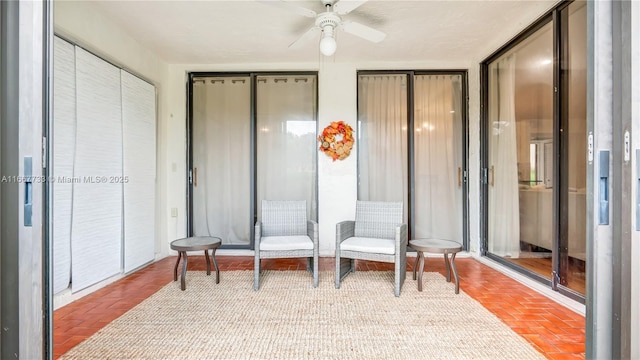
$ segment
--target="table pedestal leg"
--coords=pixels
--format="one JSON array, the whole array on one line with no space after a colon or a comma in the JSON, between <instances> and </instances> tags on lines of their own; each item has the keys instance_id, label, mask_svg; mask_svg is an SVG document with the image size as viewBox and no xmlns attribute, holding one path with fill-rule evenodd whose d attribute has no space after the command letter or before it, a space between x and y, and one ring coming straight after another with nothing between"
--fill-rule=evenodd
<instances>
[{"instance_id":1,"label":"table pedestal leg","mask_svg":"<svg viewBox=\"0 0 640 360\"><path fill-rule=\"evenodd\" d=\"M186 251L182 251L184 252L181 252L183 259L183 265L181 275L181 290L183 290L183 292L186 288L186 284L185 280L186 276L186 272L188 263Z\"/></svg>"},{"instance_id":2,"label":"table pedestal leg","mask_svg":"<svg viewBox=\"0 0 640 360\"><path fill-rule=\"evenodd\" d=\"M181 252L178 252L177 260L175 264L174 271L174 281L177 281L177 270L181 257Z\"/></svg>"},{"instance_id":3,"label":"table pedestal leg","mask_svg":"<svg viewBox=\"0 0 640 360\"><path fill-rule=\"evenodd\" d=\"M418 275L418 291L422 293L422 280L424 269L424 263L425 261L423 252L419 251L418 254L418 265L420 269Z\"/></svg>"},{"instance_id":4,"label":"table pedestal leg","mask_svg":"<svg viewBox=\"0 0 640 360\"><path fill-rule=\"evenodd\" d=\"M456 253L453 253L451 259L450 263L452 272L453 272L455 283L455 294L459 294L459 279L456 268L455 267L455 259Z\"/></svg>"},{"instance_id":5,"label":"table pedestal leg","mask_svg":"<svg viewBox=\"0 0 640 360\"><path fill-rule=\"evenodd\" d=\"M447 252L446 254L445 252L444 257L446 272L446 280L447 282L451 282L451 275L449 258Z\"/></svg>"},{"instance_id":6,"label":"table pedestal leg","mask_svg":"<svg viewBox=\"0 0 640 360\"><path fill-rule=\"evenodd\" d=\"M213 249L212 252L212 257L216 273L216 284L219 284L220 278L219 269L215 256L216 249Z\"/></svg>"},{"instance_id":7,"label":"table pedestal leg","mask_svg":"<svg viewBox=\"0 0 640 360\"><path fill-rule=\"evenodd\" d=\"M209 275L210 275L211 271L211 267L210 260L208 252L208 250L204 250L205 257L206 263L206 274Z\"/></svg>"}]
</instances>

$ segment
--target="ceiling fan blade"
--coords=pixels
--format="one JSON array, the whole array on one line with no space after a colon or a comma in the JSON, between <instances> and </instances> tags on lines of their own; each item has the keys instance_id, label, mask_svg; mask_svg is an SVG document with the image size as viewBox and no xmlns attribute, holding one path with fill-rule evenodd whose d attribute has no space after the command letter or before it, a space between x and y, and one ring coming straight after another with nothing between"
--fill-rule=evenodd
<instances>
[{"instance_id":1,"label":"ceiling fan blade","mask_svg":"<svg viewBox=\"0 0 640 360\"><path fill-rule=\"evenodd\" d=\"M319 27L315 26L309 29L297 39L288 46L290 48L295 48L312 38L321 30Z\"/></svg>"},{"instance_id":2,"label":"ceiling fan blade","mask_svg":"<svg viewBox=\"0 0 640 360\"><path fill-rule=\"evenodd\" d=\"M338 13L339 15L343 15L348 13L354 10L368 1L369 0L339 0L333 7L334 12Z\"/></svg>"},{"instance_id":3,"label":"ceiling fan blade","mask_svg":"<svg viewBox=\"0 0 640 360\"><path fill-rule=\"evenodd\" d=\"M258 2L269 5L285 9L300 15L311 18L315 18L318 14L314 11L282 0L255 0Z\"/></svg>"},{"instance_id":4,"label":"ceiling fan blade","mask_svg":"<svg viewBox=\"0 0 640 360\"><path fill-rule=\"evenodd\" d=\"M381 42L386 36L386 34L380 31L374 29L368 26L355 22L348 21L344 21L341 25L344 31L362 38L375 43Z\"/></svg>"}]
</instances>

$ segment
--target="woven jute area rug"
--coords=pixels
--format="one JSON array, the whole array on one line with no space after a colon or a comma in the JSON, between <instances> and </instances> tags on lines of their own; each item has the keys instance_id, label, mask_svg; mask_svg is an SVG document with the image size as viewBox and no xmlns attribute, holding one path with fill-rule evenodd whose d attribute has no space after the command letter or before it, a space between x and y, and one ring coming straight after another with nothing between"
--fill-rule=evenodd
<instances>
[{"instance_id":1,"label":"woven jute area rug","mask_svg":"<svg viewBox=\"0 0 640 360\"><path fill-rule=\"evenodd\" d=\"M340 289L334 289L334 272L320 272L320 287L313 288L311 275L305 271L264 271L259 292L253 291L253 271L222 271L220 284L215 284L215 276L193 271L187 273L187 289L180 291L179 281L171 283L65 354L61 359L519 359L545 359L529 343L461 290L456 296L453 283L447 283L439 273L424 273L424 292L419 292L409 272L400 297L393 297L393 272L370 271L353 273L344 280Z\"/></svg>"}]
</instances>

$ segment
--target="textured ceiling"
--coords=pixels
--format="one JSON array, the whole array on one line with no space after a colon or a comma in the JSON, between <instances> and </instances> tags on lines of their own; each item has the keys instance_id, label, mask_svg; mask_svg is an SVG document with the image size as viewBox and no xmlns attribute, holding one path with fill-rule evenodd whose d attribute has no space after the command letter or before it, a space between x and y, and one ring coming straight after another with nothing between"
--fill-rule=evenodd
<instances>
[{"instance_id":1,"label":"textured ceiling","mask_svg":"<svg viewBox=\"0 0 640 360\"><path fill-rule=\"evenodd\" d=\"M294 49L287 46L313 25L313 19L301 16L293 12L257 1L97 1L93 3L101 13L124 28L127 33L169 63L178 64L313 62L320 56L318 49L319 35ZM423 62L480 61L555 5L556 0L525 1L521 0L483 0L467 1L445 0L383 1L371 0L342 18L370 26L387 34L383 41L375 44L341 31L337 33L338 50L331 60L355 62ZM324 11L320 1L291 1L295 4L320 12Z\"/></svg>"}]
</instances>

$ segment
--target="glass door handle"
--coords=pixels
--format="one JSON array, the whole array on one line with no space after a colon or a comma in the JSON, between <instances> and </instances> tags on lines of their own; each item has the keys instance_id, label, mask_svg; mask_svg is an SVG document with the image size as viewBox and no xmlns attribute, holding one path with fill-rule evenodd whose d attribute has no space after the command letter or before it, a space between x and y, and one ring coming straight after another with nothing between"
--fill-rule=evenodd
<instances>
[{"instance_id":1,"label":"glass door handle","mask_svg":"<svg viewBox=\"0 0 640 360\"><path fill-rule=\"evenodd\" d=\"M603 150L599 152L599 213L599 225L609 225L609 159L609 151Z\"/></svg>"},{"instance_id":2,"label":"glass door handle","mask_svg":"<svg viewBox=\"0 0 640 360\"><path fill-rule=\"evenodd\" d=\"M490 186L493 187L494 185L495 175L494 177L495 173L495 170L493 165L492 164L490 171L491 175Z\"/></svg>"},{"instance_id":3,"label":"glass door handle","mask_svg":"<svg viewBox=\"0 0 640 360\"><path fill-rule=\"evenodd\" d=\"M33 206L32 199L33 184L32 171L32 157L24 157L24 188L23 221L25 227L32 227L32 210Z\"/></svg>"},{"instance_id":4,"label":"glass door handle","mask_svg":"<svg viewBox=\"0 0 640 360\"><path fill-rule=\"evenodd\" d=\"M196 166L193 170L193 179L194 181L193 180L194 187L197 187L197 168Z\"/></svg>"}]
</instances>

